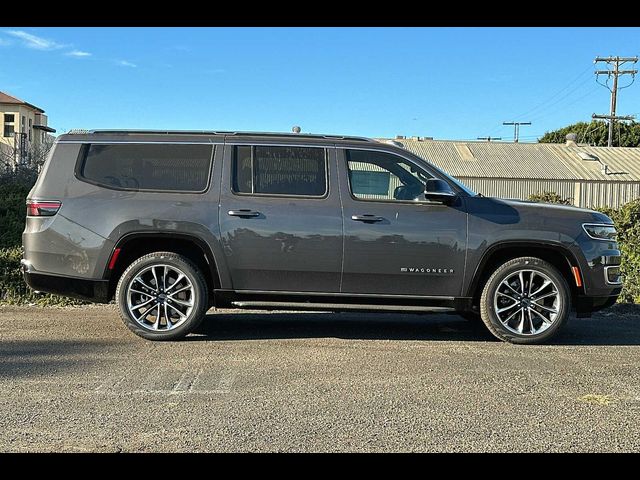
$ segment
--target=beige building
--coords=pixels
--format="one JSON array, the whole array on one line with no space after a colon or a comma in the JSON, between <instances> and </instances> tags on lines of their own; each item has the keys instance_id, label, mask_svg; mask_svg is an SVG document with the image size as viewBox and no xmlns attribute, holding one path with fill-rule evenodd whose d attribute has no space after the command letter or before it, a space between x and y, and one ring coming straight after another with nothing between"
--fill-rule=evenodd
<instances>
[{"instance_id":1,"label":"beige building","mask_svg":"<svg viewBox=\"0 0 640 480\"><path fill-rule=\"evenodd\" d=\"M571 198L574 205L589 208L607 206L616 208L623 204L640 197L640 148L624 147L594 147L576 143L570 140L563 144L492 142L480 141L450 141L416 137L405 138L401 137L386 142L392 142L429 161L460 180L474 190L486 196L526 199L532 194L545 191L555 192L565 198Z\"/></svg>"},{"instance_id":2,"label":"beige building","mask_svg":"<svg viewBox=\"0 0 640 480\"><path fill-rule=\"evenodd\" d=\"M43 109L0 91L0 120L2 127L0 138L0 157L5 166L14 166L18 164L30 164L33 155L37 155L50 140L51 134L56 131L48 126L48 120Z\"/></svg>"}]
</instances>

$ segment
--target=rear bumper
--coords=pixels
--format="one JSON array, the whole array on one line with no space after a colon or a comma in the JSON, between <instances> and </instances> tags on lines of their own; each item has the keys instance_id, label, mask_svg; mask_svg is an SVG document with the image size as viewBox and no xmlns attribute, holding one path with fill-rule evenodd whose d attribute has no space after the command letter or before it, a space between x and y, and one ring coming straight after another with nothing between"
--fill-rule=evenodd
<instances>
[{"instance_id":1,"label":"rear bumper","mask_svg":"<svg viewBox=\"0 0 640 480\"><path fill-rule=\"evenodd\" d=\"M612 306L616 301L622 288L618 288L613 291L611 295L601 296L585 296L581 295L576 298L575 303L576 313L578 318L589 317L592 313Z\"/></svg>"},{"instance_id":2,"label":"rear bumper","mask_svg":"<svg viewBox=\"0 0 640 480\"><path fill-rule=\"evenodd\" d=\"M28 286L36 291L50 293L65 296L96 303L109 303L109 280L92 280L38 273L31 270L28 263L22 261L21 266L24 279Z\"/></svg>"}]
</instances>

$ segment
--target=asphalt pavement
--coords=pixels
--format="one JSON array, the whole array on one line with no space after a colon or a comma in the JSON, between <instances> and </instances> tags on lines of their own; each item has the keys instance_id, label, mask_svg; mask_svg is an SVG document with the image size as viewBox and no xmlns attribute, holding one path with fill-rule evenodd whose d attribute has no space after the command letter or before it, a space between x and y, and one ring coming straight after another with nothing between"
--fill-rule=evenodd
<instances>
[{"instance_id":1,"label":"asphalt pavement","mask_svg":"<svg viewBox=\"0 0 640 480\"><path fill-rule=\"evenodd\" d=\"M588 319L573 319L551 345L517 346L496 341L483 328L451 315L346 314L237 311L212 311L199 331L182 342L156 343L137 338L122 324L113 305L66 308L0 307L0 451L172 451L507 451L544 452L569 451L640 451L640 308L618 306Z\"/></svg>"}]
</instances>

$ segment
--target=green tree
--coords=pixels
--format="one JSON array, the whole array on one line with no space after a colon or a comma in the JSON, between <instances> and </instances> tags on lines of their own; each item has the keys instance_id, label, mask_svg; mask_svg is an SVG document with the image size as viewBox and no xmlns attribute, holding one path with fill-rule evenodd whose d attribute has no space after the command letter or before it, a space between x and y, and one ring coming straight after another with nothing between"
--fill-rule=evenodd
<instances>
[{"instance_id":1,"label":"green tree","mask_svg":"<svg viewBox=\"0 0 640 480\"><path fill-rule=\"evenodd\" d=\"M572 133L576 133L578 143L584 143L599 146L607 146L608 136L608 122L602 121L594 120L589 123L581 122L556 130L547 132L538 140L541 143L565 143L567 134ZM636 147L640 146L640 123L636 122L618 122L614 124L613 146L632 147Z\"/></svg>"}]
</instances>

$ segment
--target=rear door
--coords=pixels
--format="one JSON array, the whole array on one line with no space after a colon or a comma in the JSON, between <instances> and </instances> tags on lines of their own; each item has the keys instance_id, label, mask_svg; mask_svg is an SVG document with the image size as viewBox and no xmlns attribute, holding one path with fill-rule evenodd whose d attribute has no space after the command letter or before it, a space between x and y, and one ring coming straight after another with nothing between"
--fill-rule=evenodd
<instances>
[{"instance_id":1,"label":"rear door","mask_svg":"<svg viewBox=\"0 0 640 480\"><path fill-rule=\"evenodd\" d=\"M339 292L342 257L342 220L335 159L335 148L331 145L287 145L236 142L225 145L219 216L222 246L234 290L246 291Z\"/></svg>"},{"instance_id":2,"label":"rear door","mask_svg":"<svg viewBox=\"0 0 640 480\"><path fill-rule=\"evenodd\" d=\"M466 243L467 217L463 203L459 198L456 205L450 206L426 201L423 194L426 179L435 176L425 165L421 165L407 157L372 149L337 149L344 212L344 265L342 285L342 293L426 296L460 296L464 274Z\"/></svg>"}]
</instances>

